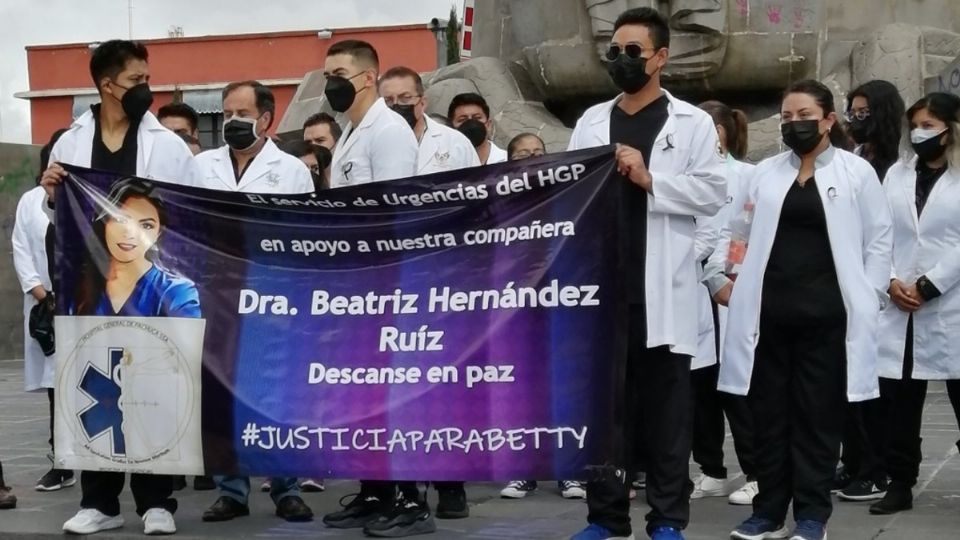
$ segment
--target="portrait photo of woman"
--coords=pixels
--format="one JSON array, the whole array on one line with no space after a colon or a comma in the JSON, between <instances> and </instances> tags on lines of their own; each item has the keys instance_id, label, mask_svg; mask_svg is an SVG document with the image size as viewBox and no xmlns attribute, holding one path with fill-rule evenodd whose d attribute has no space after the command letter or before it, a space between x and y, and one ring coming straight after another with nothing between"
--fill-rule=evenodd
<instances>
[{"instance_id":1,"label":"portrait photo of woman","mask_svg":"<svg viewBox=\"0 0 960 540\"><path fill-rule=\"evenodd\" d=\"M166 220L163 202L150 182L133 178L116 182L93 225L94 245L90 246L91 257L84 266L83 277L68 314L78 315L201 318L198 288L192 281L161 267L158 260L159 246Z\"/></svg>"}]
</instances>

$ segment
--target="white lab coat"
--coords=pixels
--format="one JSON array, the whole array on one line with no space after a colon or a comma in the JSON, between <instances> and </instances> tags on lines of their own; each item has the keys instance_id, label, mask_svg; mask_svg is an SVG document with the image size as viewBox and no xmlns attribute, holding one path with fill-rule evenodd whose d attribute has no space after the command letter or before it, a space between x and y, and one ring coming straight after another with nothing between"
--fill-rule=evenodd
<instances>
[{"instance_id":1,"label":"white lab coat","mask_svg":"<svg viewBox=\"0 0 960 540\"><path fill-rule=\"evenodd\" d=\"M479 156L467 137L458 131L443 125L425 116L424 118L427 128L419 144L417 163L417 175L422 175L471 167L480 166Z\"/></svg>"},{"instance_id":2,"label":"white lab coat","mask_svg":"<svg viewBox=\"0 0 960 540\"><path fill-rule=\"evenodd\" d=\"M738 192L745 190L755 165L739 161L728 155L726 160L727 202L716 216L698 219L698 243L704 238L713 240L715 244L711 251L707 253L707 261L703 268L701 280L706 287L711 298L730 281L725 274L729 243L729 230L724 227L738 216L742 210L742 206L736 209L732 204ZM728 307L720 305L718 309L718 317L721 358L717 360L722 362L722 353L725 336ZM699 227L702 219L705 227L712 229L709 233L701 233Z\"/></svg>"},{"instance_id":3,"label":"white lab coat","mask_svg":"<svg viewBox=\"0 0 960 540\"><path fill-rule=\"evenodd\" d=\"M15 269L23 292L24 334L24 385L26 391L35 391L53 387L55 369L54 356L46 357L39 344L29 333L29 319L31 310L38 303L30 292L34 287L41 286L48 291L52 290L45 247L45 237L50 220L42 208L46 196L43 188L38 186L25 193L21 198L17 207L12 242Z\"/></svg>"},{"instance_id":4,"label":"white lab coat","mask_svg":"<svg viewBox=\"0 0 960 540\"><path fill-rule=\"evenodd\" d=\"M500 148L491 141L490 142L490 150L487 161L483 165L489 165L506 162L508 161L508 154L506 150Z\"/></svg>"},{"instance_id":5,"label":"white lab coat","mask_svg":"<svg viewBox=\"0 0 960 540\"><path fill-rule=\"evenodd\" d=\"M926 303L914 314L914 363L912 378L920 380L939 380L960 379L960 291L957 286L960 281L960 220L956 219L960 205L960 171L952 167L937 181L919 218L916 207L916 158L909 162L898 162L888 171L884 186L893 217L893 270L891 276L911 286L923 275L941 292L940 296ZM901 379L908 315L891 302L882 311L880 326L880 377Z\"/></svg>"},{"instance_id":6,"label":"white lab coat","mask_svg":"<svg viewBox=\"0 0 960 540\"><path fill-rule=\"evenodd\" d=\"M333 159L331 165L331 187L336 188L415 176L417 168L418 144L412 129L402 117L387 107L383 99L379 98L366 113L359 125L354 128L351 121L347 126L333 151Z\"/></svg>"},{"instance_id":7,"label":"white lab coat","mask_svg":"<svg viewBox=\"0 0 960 540\"><path fill-rule=\"evenodd\" d=\"M195 173L193 156L188 146L179 136L162 126L153 113L147 112L140 121L137 139L137 176L144 178L180 184L189 184ZM95 129L95 122L92 111L87 111L76 120L57 142L51 152L50 162L60 162L82 167L90 167Z\"/></svg>"},{"instance_id":8,"label":"white lab coat","mask_svg":"<svg viewBox=\"0 0 960 540\"><path fill-rule=\"evenodd\" d=\"M716 328L714 322L711 298L706 285L699 285L698 290L698 351L691 361L691 371L715 365L718 361L715 337ZM702 262L715 250L717 243L717 230L712 222L713 218L701 217L696 219L695 247L696 268L701 281L703 281Z\"/></svg>"},{"instance_id":9,"label":"white lab coat","mask_svg":"<svg viewBox=\"0 0 960 540\"><path fill-rule=\"evenodd\" d=\"M230 149L227 145L200 153L196 158L198 172L194 186L216 190L252 193L293 194L311 193L315 189L309 169L301 160L280 150L272 140L267 139L263 147L244 172L239 182L236 181Z\"/></svg>"},{"instance_id":10,"label":"white lab coat","mask_svg":"<svg viewBox=\"0 0 960 540\"><path fill-rule=\"evenodd\" d=\"M669 100L667 121L655 141L649 166L653 181L653 190L648 196L646 243L645 289L647 312L647 347L668 345L673 353L694 356L698 348L698 305L699 283L694 242L695 230L694 216L709 216L715 214L724 204L726 193L722 159L716 151L718 140L713 121L707 113L665 92ZM577 123L568 146L571 150L610 145L610 114L619 98L589 108Z\"/></svg>"},{"instance_id":11,"label":"white lab coat","mask_svg":"<svg viewBox=\"0 0 960 540\"><path fill-rule=\"evenodd\" d=\"M879 397L876 359L879 312L888 299L886 292L889 284L892 240L890 212L879 180L870 164L851 153L830 147L816 161L816 185L823 203L828 234L840 289L847 315L846 339L847 397L853 402ZM778 226L782 204L787 192L797 177L800 161L791 151L763 160L756 168L746 189L735 196L734 208L742 208L746 199L755 203L754 216L746 256L731 297L718 389L733 394L748 395L754 365L754 352L759 339L760 312L763 278Z\"/></svg>"}]
</instances>

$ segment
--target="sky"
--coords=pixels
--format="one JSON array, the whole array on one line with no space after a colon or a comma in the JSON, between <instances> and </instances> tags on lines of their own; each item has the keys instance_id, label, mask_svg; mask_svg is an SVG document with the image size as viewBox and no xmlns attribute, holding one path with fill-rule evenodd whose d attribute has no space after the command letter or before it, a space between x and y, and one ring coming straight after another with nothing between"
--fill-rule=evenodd
<instances>
[{"instance_id":1,"label":"sky","mask_svg":"<svg viewBox=\"0 0 960 540\"><path fill-rule=\"evenodd\" d=\"M170 27L182 27L184 36L193 36L422 23L427 24L434 17L446 19L453 4L461 15L463 0L0 0L0 18L4 28L0 35L0 142L30 143L30 114L28 101L14 97L14 93L29 90L25 46L32 45L102 41L113 38L149 39L167 37Z\"/></svg>"}]
</instances>

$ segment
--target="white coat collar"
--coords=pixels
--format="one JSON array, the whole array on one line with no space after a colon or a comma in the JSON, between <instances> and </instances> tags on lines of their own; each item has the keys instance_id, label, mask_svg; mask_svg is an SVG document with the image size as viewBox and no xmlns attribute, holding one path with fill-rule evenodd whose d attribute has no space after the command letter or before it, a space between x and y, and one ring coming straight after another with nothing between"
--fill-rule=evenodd
<instances>
[{"instance_id":1,"label":"white coat collar","mask_svg":"<svg viewBox=\"0 0 960 540\"><path fill-rule=\"evenodd\" d=\"M676 133L677 127L677 117L685 117L694 115L694 107L690 104L674 97L669 91L662 89L663 94L668 98L668 117L666 122L655 140L655 144L660 142L668 137L672 137ZM605 103L598 109L596 114L590 120L590 124L594 125L605 124L609 124L612 111L614 106L624 97L622 93L613 99Z\"/></svg>"},{"instance_id":2,"label":"white coat collar","mask_svg":"<svg viewBox=\"0 0 960 540\"><path fill-rule=\"evenodd\" d=\"M230 191L241 191L252 183L265 175L272 174L282 159L282 153L271 138L267 138L265 144L244 173L239 182L235 180L234 168L229 146L225 145L216 150L212 157L218 178Z\"/></svg>"},{"instance_id":3,"label":"white coat collar","mask_svg":"<svg viewBox=\"0 0 960 540\"><path fill-rule=\"evenodd\" d=\"M385 114L395 114L386 105L383 98L378 98L371 106L362 119L358 126L353 127L352 122L347 124L347 128L343 134L348 137L341 148L336 149L340 154L345 154L354 143L359 139L359 132L370 128Z\"/></svg>"},{"instance_id":4,"label":"white coat collar","mask_svg":"<svg viewBox=\"0 0 960 540\"><path fill-rule=\"evenodd\" d=\"M138 154L137 169L139 174L145 174L152 153L155 133L167 130L151 112L147 111L141 119L138 130ZM89 133L89 136L83 136L80 143L76 147L76 152L72 159L71 163L89 166L92 152L92 147L96 121L92 110L88 110L71 124L71 130L81 134Z\"/></svg>"},{"instance_id":5,"label":"white coat collar","mask_svg":"<svg viewBox=\"0 0 960 540\"><path fill-rule=\"evenodd\" d=\"M833 160L836 154L836 149L831 143L826 150L817 156L815 163L815 169L820 169L830 164ZM789 155L789 160L792 167L799 170L801 163L801 158L791 151Z\"/></svg>"}]
</instances>

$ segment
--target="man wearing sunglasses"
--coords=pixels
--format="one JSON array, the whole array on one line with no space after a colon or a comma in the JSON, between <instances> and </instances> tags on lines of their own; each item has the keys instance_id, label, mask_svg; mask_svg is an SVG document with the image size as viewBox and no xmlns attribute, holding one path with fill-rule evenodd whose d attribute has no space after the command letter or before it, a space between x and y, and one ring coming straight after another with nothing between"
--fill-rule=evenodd
<instances>
[{"instance_id":1,"label":"man wearing sunglasses","mask_svg":"<svg viewBox=\"0 0 960 540\"><path fill-rule=\"evenodd\" d=\"M590 108L576 124L569 150L616 144L617 170L623 175L621 225L623 231L628 303L628 367L625 385L625 444L620 456L609 456L614 464L592 468L587 489L589 527L574 536L572 540L602 540L633 537L629 515L628 476L623 469L623 457L636 454L637 445L643 445L647 468L647 531L654 540L680 540L689 519L688 462L691 449L690 362L697 349L698 276L694 250L695 216L713 216L725 202L726 188L716 130L708 114L662 90L660 76L669 58L669 28L665 19L653 8L636 8L619 15L606 57L609 74L622 93L613 100Z\"/></svg>"}]
</instances>

